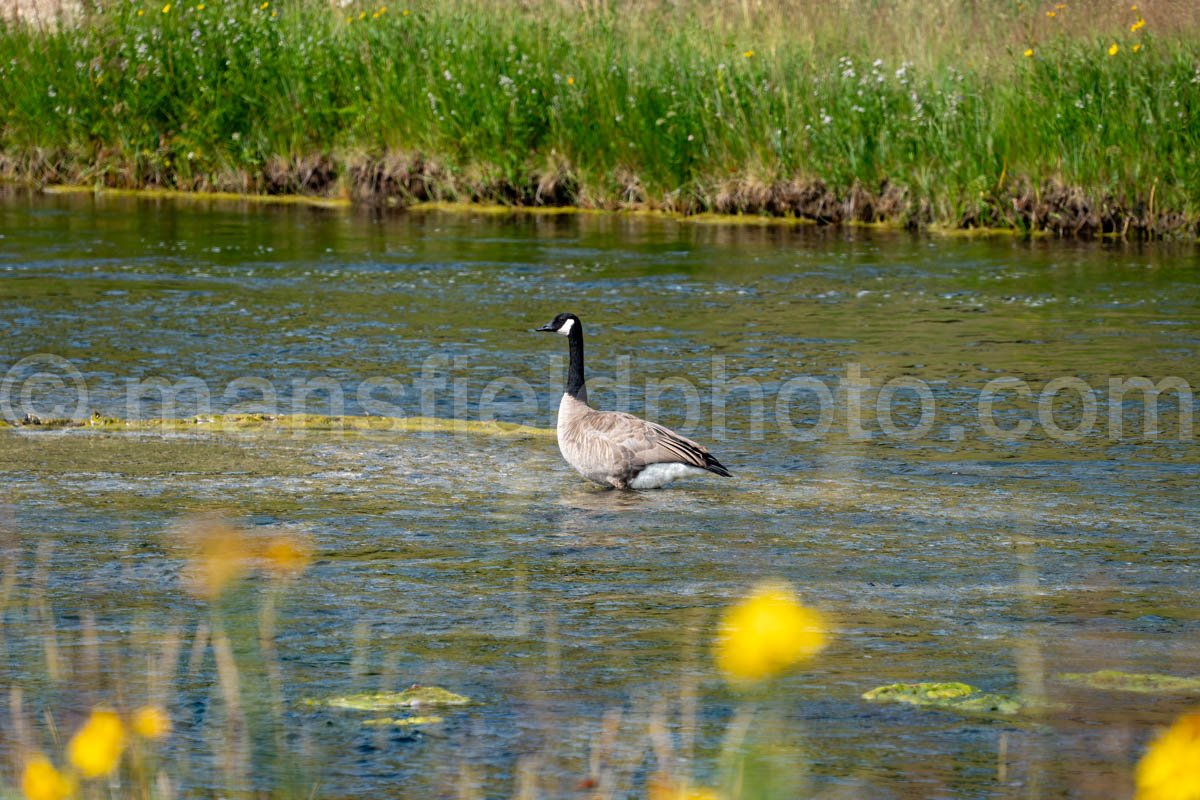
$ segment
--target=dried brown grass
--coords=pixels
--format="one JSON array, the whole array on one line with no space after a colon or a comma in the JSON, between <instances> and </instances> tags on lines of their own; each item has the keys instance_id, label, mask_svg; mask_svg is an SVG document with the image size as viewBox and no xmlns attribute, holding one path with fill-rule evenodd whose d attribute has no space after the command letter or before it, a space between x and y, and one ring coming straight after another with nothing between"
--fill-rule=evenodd
<instances>
[{"instance_id":1,"label":"dried brown grass","mask_svg":"<svg viewBox=\"0 0 1200 800\"><path fill-rule=\"evenodd\" d=\"M36 149L21 159L0 155L0 180L48 184L94 184L108 188L174 188L186 190L328 197L348 195L358 203L400 207L429 202L468 202L526 207L585 207L618 211L652 210L685 215L706 213L800 219L823 225L888 224L918 230L935 223L930 200L886 179L878 187L856 183L841 192L816 178L764 179L752 174L697 181L683 189L651 198L635 173L621 168L590 190L570 163L560 158L513 181L497 170L478 167L457 172L420 153L360 153L345 157L325 154L272 158L258 175L235 171L193 177L182 187L152 167L116 161L101 169L76 167L64 153ZM1156 207L1153 192L1148 200L1090 193L1057 178L1036 184L1027 180L1012 180L974 201L951 224L962 230L1000 228L1072 238L1107 236L1136 240L1200 236L1200 221L1175 209Z\"/></svg>"}]
</instances>

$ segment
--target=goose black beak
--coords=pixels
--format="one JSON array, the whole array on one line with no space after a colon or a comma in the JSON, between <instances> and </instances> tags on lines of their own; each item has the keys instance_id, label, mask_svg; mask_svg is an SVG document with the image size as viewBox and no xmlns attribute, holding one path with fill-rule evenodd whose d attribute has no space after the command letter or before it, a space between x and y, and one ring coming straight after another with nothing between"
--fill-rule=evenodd
<instances>
[{"instance_id":1,"label":"goose black beak","mask_svg":"<svg viewBox=\"0 0 1200 800\"><path fill-rule=\"evenodd\" d=\"M533 331L536 332L554 332L555 329L552 327L552 323L550 323L538 328Z\"/></svg>"}]
</instances>

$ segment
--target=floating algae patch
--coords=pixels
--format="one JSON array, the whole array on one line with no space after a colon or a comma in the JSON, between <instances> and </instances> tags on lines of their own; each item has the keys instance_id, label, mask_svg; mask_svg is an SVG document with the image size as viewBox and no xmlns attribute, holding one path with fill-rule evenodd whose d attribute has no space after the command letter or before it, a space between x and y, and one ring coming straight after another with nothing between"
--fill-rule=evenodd
<instances>
[{"instance_id":1,"label":"floating algae patch","mask_svg":"<svg viewBox=\"0 0 1200 800\"><path fill-rule=\"evenodd\" d=\"M52 429L83 428L107 431L120 430L128 431L163 432L231 432L245 430L384 431L406 433L465 433L483 435L520 437L554 437L554 429L494 421L480 421L431 417L333 416L310 414L237 414L209 415L186 418L124 420L97 414L86 420L25 418L15 427Z\"/></svg>"},{"instance_id":2,"label":"floating algae patch","mask_svg":"<svg viewBox=\"0 0 1200 800\"><path fill-rule=\"evenodd\" d=\"M382 712L402 708L464 706L473 702L470 698L439 687L425 686L413 686L401 692L371 692L320 699L309 699L304 702L309 705L357 711Z\"/></svg>"},{"instance_id":3,"label":"floating algae patch","mask_svg":"<svg viewBox=\"0 0 1200 800\"><path fill-rule=\"evenodd\" d=\"M1200 694L1200 678L1174 676L1170 675L1129 673L1113 670L1103 670L1087 673L1060 673L1055 677L1065 682L1086 686L1095 689L1144 693L1191 693Z\"/></svg>"},{"instance_id":4,"label":"floating algae patch","mask_svg":"<svg viewBox=\"0 0 1200 800\"><path fill-rule=\"evenodd\" d=\"M406 727L437 724L444 722L444 718L439 716L411 716L413 717L395 718L377 718L365 720L362 725L376 727L395 726Z\"/></svg>"},{"instance_id":5,"label":"floating algae patch","mask_svg":"<svg viewBox=\"0 0 1200 800\"><path fill-rule=\"evenodd\" d=\"M64 184L43 186L42 191L47 194L89 194L98 197L129 197L141 199L176 200L199 202L229 202L282 205L301 205L332 209L348 208L352 205L349 199L342 197L322 197L306 195L284 194L269 195L226 192L210 192L163 189L122 189Z\"/></svg>"},{"instance_id":6,"label":"floating algae patch","mask_svg":"<svg viewBox=\"0 0 1200 800\"><path fill-rule=\"evenodd\" d=\"M502 216L518 215L541 216L599 215L610 213L603 210L570 206L539 205L533 206L495 204L489 203L431 201L422 201L405 206L405 211L413 212L461 213Z\"/></svg>"},{"instance_id":7,"label":"floating algae patch","mask_svg":"<svg viewBox=\"0 0 1200 800\"><path fill-rule=\"evenodd\" d=\"M922 682L909 684L901 683L881 686L864 693L862 697L868 701L902 703L919 706L940 708L970 713L984 713L1009 715L1019 713L1022 704L1015 698L1004 695L983 692L976 687L961 682Z\"/></svg>"}]
</instances>

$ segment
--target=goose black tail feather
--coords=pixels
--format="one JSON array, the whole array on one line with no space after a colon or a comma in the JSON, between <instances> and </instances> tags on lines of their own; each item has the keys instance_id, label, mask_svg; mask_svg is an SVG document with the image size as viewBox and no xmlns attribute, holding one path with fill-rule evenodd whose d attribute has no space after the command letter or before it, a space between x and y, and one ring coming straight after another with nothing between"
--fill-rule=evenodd
<instances>
[{"instance_id":1,"label":"goose black tail feather","mask_svg":"<svg viewBox=\"0 0 1200 800\"><path fill-rule=\"evenodd\" d=\"M732 477L732 475L718 460L709 453L704 452L704 469L715 474L725 477Z\"/></svg>"},{"instance_id":2,"label":"goose black tail feather","mask_svg":"<svg viewBox=\"0 0 1200 800\"><path fill-rule=\"evenodd\" d=\"M718 475L726 477L732 477L731 473L714 457L704 448L664 427L652 422L644 422L648 427L658 434L657 443L680 458L680 463L697 466Z\"/></svg>"}]
</instances>

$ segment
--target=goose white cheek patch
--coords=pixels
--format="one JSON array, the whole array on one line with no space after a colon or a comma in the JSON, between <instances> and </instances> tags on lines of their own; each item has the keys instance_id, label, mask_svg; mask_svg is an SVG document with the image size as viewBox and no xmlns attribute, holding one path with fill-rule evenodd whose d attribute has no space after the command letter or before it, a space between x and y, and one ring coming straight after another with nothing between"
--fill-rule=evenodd
<instances>
[{"instance_id":1,"label":"goose white cheek patch","mask_svg":"<svg viewBox=\"0 0 1200 800\"><path fill-rule=\"evenodd\" d=\"M556 332L562 335L569 335L576 321L572 319L568 319Z\"/></svg>"}]
</instances>

